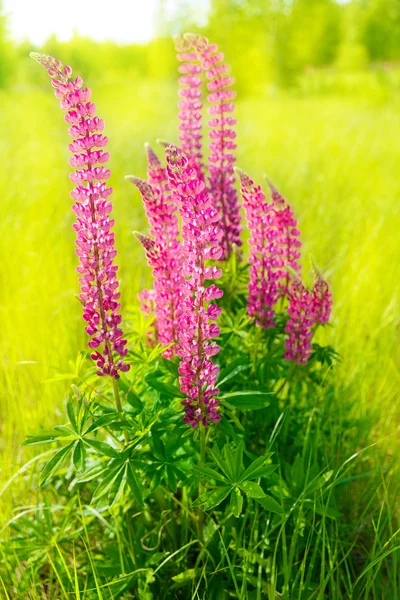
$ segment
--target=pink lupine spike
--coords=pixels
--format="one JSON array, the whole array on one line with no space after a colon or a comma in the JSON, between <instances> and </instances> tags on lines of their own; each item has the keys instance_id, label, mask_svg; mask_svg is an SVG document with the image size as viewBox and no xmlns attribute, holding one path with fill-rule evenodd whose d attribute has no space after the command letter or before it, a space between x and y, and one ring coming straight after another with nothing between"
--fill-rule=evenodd
<instances>
[{"instance_id":1,"label":"pink lupine spike","mask_svg":"<svg viewBox=\"0 0 400 600\"><path fill-rule=\"evenodd\" d=\"M316 272L314 286L312 292L312 299L315 321L319 324L325 324L329 322L333 303L332 298L332 293L330 292L329 285L319 272Z\"/></svg>"},{"instance_id":2,"label":"pink lupine spike","mask_svg":"<svg viewBox=\"0 0 400 600\"><path fill-rule=\"evenodd\" d=\"M300 233L297 227L298 222L294 217L294 212L286 200L280 193L270 179L266 177L271 196L275 217L275 225L280 235L278 254L281 260L281 264L282 270L280 276L281 281L280 294L287 294L290 278L290 269L298 273L302 270L298 261L301 255L300 250L302 244L299 239Z\"/></svg>"},{"instance_id":3,"label":"pink lupine spike","mask_svg":"<svg viewBox=\"0 0 400 600\"><path fill-rule=\"evenodd\" d=\"M114 222L109 217L112 207L109 197L113 190L100 181L109 178L109 170L95 165L108 162L109 153L92 149L105 147L108 139L98 133L105 127L103 121L95 116L96 106L89 101L91 92L88 88L83 88L83 80L78 77L71 81L72 69L50 56L31 52L31 57L42 65L51 77L56 97L60 99L60 105L66 113L65 121L72 126L68 132L75 140L70 146L70 151L75 154L70 160L71 167L83 167L70 176L77 185L71 194L75 202L73 209L77 217L77 222L73 227L76 232L77 254L80 260L79 272L81 289L80 299L84 306L83 318L87 322L86 331L91 338L88 345L95 351L90 355L98 367L97 375L109 375L117 380L120 376L120 372L128 371L130 367L120 357L124 357L128 353L122 331L119 326L121 322L117 274L118 267L113 264L116 253L114 246L114 235L111 231Z\"/></svg>"},{"instance_id":4,"label":"pink lupine spike","mask_svg":"<svg viewBox=\"0 0 400 600\"><path fill-rule=\"evenodd\" d=\"M197 54L194 50L190 52L190 44L186 43L186 40L180 36L174 36L174 40L177 53L177 58L180 63L178 70L181 75L179 82L180 87L178 93L181 99L178 103L179 109L178 117L180 121L180 134L179 139L181 143L181 151L188 158L190 166L195 169L199 179L203 180L204 176L202 164L201 142L202 138L202 79L198 76L202 74L202 69L197 60Z\"/></svg>"},{"instance_id":5,"label":"pink lupine spike","mask_svg":"<svg viewBox=\"0 0 400 600\"><path fill-rule=\"evenodd\" d=\"M292 276L289 283L288 290L288 297L289 299L287 311L289 315L289 319L286 324L285 332L288 336L285 342L285 359L292 360L297 364L306 364L311 354L312 349L311 340L313 333L312 327L315 323L315 312L311 294L305 287L299 278Z\"/></svg>"},{"instance_id":6,"label":"pink lupine spike","mask_svg":"<svg viewBox=\"0 0 400 600\"><path fill-rule=\"evenodd\" d=\"M243 204L250 233L249 243L250 247L250 273L249 292L247 308L248 314L256 320L256 324L266 328L274 326L274 306L279 298L278 284L281 272L280 268L281 264L278 252L280 238L275 219L274 206L266 201L266 197L260 186L255 184L245 172L240 169L234 168L240 180Z\"/></svg>"},{"instance_id":7,"label":"pink lupine spike","mask_svg":"<svg viewBox=\"0 0 400 600\"><path fill-rule=\"evenodd\" d=\"M157 186L161 188L165 192L163 193L168 193L168 180L165 167L163 167L161 162L154 151L147 142L145 143L145 147L148 165L147 171L148 179L148 183L152 186Z\"/></svg>"},{"instance_id":8,"label":"pink lupine spike","mask_svg":"<svg viewBox=\"0 0 400 600\"><path fill-rule=\"evenodd\" d=\"M169 346L164 353L165 358L172 358L176 351L178 340L178 324L183 283L182 266L182 253L178 236L178 221L175 211L175 205L168 201L168 197L159 187L155 187L135 176L127 176L126 179L132 182L140 190L150 227L150 237L140 234L136 234L145 249L149 266L153 268L154 284L154 312L156 319L156 328L159 342L164 345ZM148 302L141 302L147 315L149 306Z\"/></svg>"},{"instance_id":9,"label":"pink lupine spike","mask_svg":"<svg viewBox=\"0 0 400 600\"><path fill-rule=\"evenodd\" d=\"M241 229L239 208L233 168L236 159L233 152L236 148L235 138L236 134L232 127L236 124L236 119L231 114L236 109L233 101L237 94L229 88L234 84L234 78L226 75L230 68L223 62L224 54L219 52L217 44L210 44L207 38L194 34L185 34L184 38L189 46L196 51L200 65L209 82L207 86L209 91L208 100L211 106L207 109L211 118L209 122L210 154L208 160L210 192L219 214L224 237L221 243L223 251L223 259L228 258L235 246L241 246L242 242L240 236Z\"/></svg>"},{"instance_id":10,"label":"pink lupine spike","mask_svg":"<svg viewBox=\"0 0 400 600\"><path fill-rule=\"evenodd\" d=\"M183 253L185 257L183 272L186 278L179 322L179 348L177 353L181 360L179 367L181 391L187 396L182 403L185 408L184 422L195 428L200 423L204 426L220 420L219 403L217 398L219 391L215 386L219 369L210 359L220 351L213 339L219 336L219 328L213 323L222 311L217 305L208 303L222 297L223 293L214 283L206 287L206 279L218 279L221 275L221 271L215 267L210 268L206 266L207 259L219 260L221 252L220 243L223 233L219 225L219 216L205 187L205 183L197 177L196 169L190 167L188 159L175 147L166 148L168 178L172 196L177 205L182 221Z\"/></svg>"}]
</instances>

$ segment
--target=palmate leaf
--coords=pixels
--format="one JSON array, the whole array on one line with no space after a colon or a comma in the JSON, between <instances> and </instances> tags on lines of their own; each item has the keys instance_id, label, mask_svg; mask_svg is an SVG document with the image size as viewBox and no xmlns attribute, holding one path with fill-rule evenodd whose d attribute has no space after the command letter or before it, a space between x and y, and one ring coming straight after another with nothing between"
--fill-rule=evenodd
<instances>
[{"instance_id":1,"label":"palmate leaf","mask_svg":"<svg viewBox=\"0 0 400 600\"><path fill-rule=\"evenodd\" d=\"M64 461L68 455L72 452L75 442L73 441L66 446L60 449L45 466L42 471L41 475L40 486L44 486L48 481L56 472L61 466Z\"/></svg>"},{"instance_id":2,"label":"palmate leaf","mask_svg":"<svg viewBox=\"0 0 400 600\"><path fill-rule=\"evenodd\" d=\"M205 466L199 465L193 467L193 471L197 477L201 480L206 481L210 479L214 479L218 481L221 481L225 483L229 483L228 479L217 471Z\"/></svg>"},{"instance_id":3,"label":"palmate leaf","mask_svg":"<svg viewBox=\"0 0 400 600\"><path fill-rule=\"evenodd\" d=\"M141 507L144 505L143 501L143 497L142 486L139 478L131 462L129 460L127 463L127 481L134 497Z\"/></svg>"},{"instance_id":4,"label":"palmate leaf","mask_svg":"<svg viewBox=\"0 0 400 600\"><path fill-rule=\"evenodd\" d=\"M272 454L268 454L263 456L259 457L252 462L249 466L242 474L239 481L244 481L252 479L256 479L260 477L270 475L278 466L270 464L268 465L264 464L271 458Z\"/></svg>"},{"instance_id":5,"label":"palmate leaf","mask_svg":"<svg viewBox=\"0 0 400 600\"><path fill-rule=\"evenodd\" d=\"M179 388L169 383L167 383L158 378L149 375L146 379L146 383L152 388L171 399L176 398L184 398L185 396L180 390Z\"/></svg>"},{"instance_id":6,"label":"palmate leaf","mask_svg":"<svg viewBox=\"0 0 400 600\"><path fill-rule=\"evenodd\" d=\"M85 472L86 462L86 452L85 447L83 441L79 440L75 443L75 447L73 453L73 462L76 469L81 472Z\"/></svg>"}]
</instances>

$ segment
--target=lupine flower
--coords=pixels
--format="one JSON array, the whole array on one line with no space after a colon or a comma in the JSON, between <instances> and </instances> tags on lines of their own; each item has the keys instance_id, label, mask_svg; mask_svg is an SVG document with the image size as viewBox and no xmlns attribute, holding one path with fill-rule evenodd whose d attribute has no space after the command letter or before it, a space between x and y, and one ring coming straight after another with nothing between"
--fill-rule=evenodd
<instances>
[{"instance_id":1,"label":"lupine flower","mask_svg":"<svg viewBox=\"0 0 400 600\"><path fill-rule=\"evenodd\" d=\"M333 303L331 294L328 283L323 279L321 273L316 273L315 281L312 293L312 301L315 321L319 324L325 324L329 322Z\"/></svg>"},{"instance_id":2,"label":"lupine flower","mask_svg":"<svg viewBox=\"0 0 400 600\"><path fill-rule=\"evenodd\" d=\"M290 269L298 273L300 272L301 268L298 261L301 255L299 250L301 247L301 243L299 239L300 232L297 228L297 221L294 217L294 213L290 206L271 181L267 179L274 209L274 216L275 226L279 234L279 242L277 251L280 258L281 267L280 278L281 279L280 292L281 296L288 293L288 289L290 278Z\"/></svg>"},{"instance_id":3,"label":"lupine flower","mask_svg":"<svg viewBox=\"0 0 400 600\"><path fill-rule=\"evenodd\" d=\"M162 166L161 162L152 148L146 142L145 147L148 164L147 172L148 178L148 183L153 187L157 187L166 194L169 192L168 187L168 179L165 167Z\"/></svg>"},{"instance_id":4,"label":"lupine flower","mask_svg":"<svg viewBox=\"0 0 400 600\"><path fill-rule=\"evenodd\" d=\"M279 298L278 287L278 282L281 276L281 269L282 261L280 255L280 232L276 226L275 211L274 205L267 202L266 197L260 186L255 184L241 169L235 169L240 179L243 203L250 235L249 243L250 247L250 255L249 259L250 271L249 293L247 306L249 315L256 320L256 324L266 328L274 326L274 312L273 308Z\"/></svg>"},{"instance_id":5,"label":"lupine flower","mask_svg":"<svg viewBox=\"0 0 400 600\"><path fill-rule=\"evenodd\" d=\"M141 193L150 227L150 234L152 238L138 234L139 240L145 248L149 266L153 268L154 284L154 311L156 319L156 328L158 341L163 345L177 344L178 338L178 322L183 280L182 271L182 253L178 239L178 221L175 211L175 206L166 200L166 196L158 187L153 187L144 181L134 176L127 176L127 179L136 185ZM148 302L149 298L148 293L140 298L146 313L150 307ZM164 356L171 359L174 354L174 346L165 350Z\"/></svg>"},{"instance_id":6,"label":"lupine flower","mask_svg":"<svg viewBox=\"0 0 400 600\"><path fill-rule=\"evenodd\" d=\"M175 36L174 39L177 52L177 58L181 63L178 69L181 74L179 81L180 87L178 92L182 100L178 102L179 109L178 117L181 122L179 128L181 132L179 138L181 145L181 151L187 157L190 167L194 168L199 179L203 180L204 176L202 168L201 142L202 136L201 132L202 106L201 98L202 94L201 88L202 84L202 80L199 76L202 72L202 68L197 62L197 55L196 51L190 51L190 47L181 36Z\"/></svg>"},{"instance_id":7,"label":"lupine flower","mask_svg":"<svg viewBox=\"0 0 400 600\"><path fill-rule=\"evenodd\" d=\"M297 364L306 364L311 354L312 349L311 340L313 333L312 328L315 323L315 312L311 294L298 278L292 278L289 283L288 292L289 301L287 311L290 317L286 324L285 331L288 336L285 342L285 359L292 360Z\"/></svg>"},{"instance_id":8,"label":"lupine flower","mask_svg":"<svg viewBox=\"0 0 400 600\"><path fill-rule=\"evenodd\" d=\"M224 234L221 243L223 260L228 258L235 246L241 246L240 232L241 232L239 207L234 176L233 166L236 159L232 151L236 149L236 134L233 129L237 119L230 115L236 110L233 101L237 94L230 89L234 82L234 78L227 75L230 67L223 62L224 54L219 52L217 44L210 44L207 38L194 34L185 34L184 38L190 46L196 51L200 65L209 81L207 88L211 92L208 96L209 107L208 112L211 118L208 123L210 130L209 136L211 141L209 146L210 154L208 161L210 193L214 203L220 215L220 223ZM187 58L193 61L192 54L187 53Z\"/></svg>"},{"instance_id":9,"label":"lupine flower","mask_svg":"<svg viewBox=\"0 0 400 600\"><path fill-rule=\"evenodd\" d=\"M179 348L177 352L181 359L179 367L181 391L187 396L182 403L185 408L184 422L189 424L194 428L200 423L204 426L220 420L219 403L217 398L219 391L215 386L219 369L210 358L219 352L219 348L213 339L219 337L219 329L215 322L222 310L211 302L222 297L223 293L214 283L206 286L208 280L218 279L221 275L220 268L206 266L206 260L218 260L221 255L220 243L223 233L219 225L219 216L205 187L205 183L198 179L195 169L190 167L188 159L174 146L166 149L169 186L182 218L183 253L185 257L182 274L187 278L184 284L185 293L181 305L181 312L179 320Z\"/></svg>"},{"instance_id":10,"label":"lupine flower","mask_svg":"<svg viewBox=\"0 0 400 600\"><path fill-rule=\"evenodd\" d=\"M88 344L91 349L96 350L91 355L98 368L97 375L109 375L118 380L120 371L129 371L129 365L119 358L127 355L126 342L123 338L123 333L119 326L121 322L117 274L118 267L114 264L116 253L114 246L114 234L110 231L115 222L109 218L113 206L109 199L113 188L107 188L105 181L110 177L110 171L103 166L109 159L109 153L103 150L107 146L108 139L100 133L104 127L104 123L96 114L96 106L90 100L91 91L87 88L83 88L83 81L79 76L72 80L72 68L49 56L32 52L31 56L45 68L51 78L56 97L60 99L61 108L66 112L65 119L70 126L69 133L74 140L68 147L73 155L69 162L76 171L70 174L70 179L77 185L70 194L75 201L73 208L78 220L73 227L76 232L77 254L81 262L77 269L80 275L79 282L81 286L80 299L84 305L83 318L87 322L86 331L91 338Z\"/></svg>"}]
</instances>

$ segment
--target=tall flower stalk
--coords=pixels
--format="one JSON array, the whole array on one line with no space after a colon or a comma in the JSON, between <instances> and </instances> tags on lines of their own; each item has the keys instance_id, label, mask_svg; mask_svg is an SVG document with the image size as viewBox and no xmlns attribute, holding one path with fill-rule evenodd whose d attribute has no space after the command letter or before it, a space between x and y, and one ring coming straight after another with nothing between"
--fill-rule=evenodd
<instances>
[{"instance_id":1,"label":"tall flower stalk","mask_svg":"<svg viewBox=\"0 0 400 600\"><path fill-rule=\"evenodd\" d=\"M219 369L210 359L218 353L220 348L213 340L219 336L219 329L215 322L222 310L211 301L221 298L224 293L213 283L207 285L208 281L218 279L222 271L215 266L207 266L207 260L218 260L221 255L220 243L223 233L219 225L219 216L205 187L204 182L198 179L195 169L190 167L188 159L175 147L170 146L166 149L169 186L182 219L183 254L185 258L183 266L183 275L186 277L179 321L179 345L178 354L181 359L179 370L181 391L187 396L182 403L186 409L184 421L194 428L201 424L205 426L220 420L219 402L217 398L219 391L215 386Z\"/></svg>"},{"instance_id":2,"label":"tall flower stalk","mask_svg":"<svg viewBox=\"0 0 400 600\"><path fill-rule=\"evenodd\" d=\"M260 186L255 184L242 170L236 169L240 180L243 203L250 235L249 243L250 247L250 255L249 259L250 269L249 293L247 302L248 314L255 319L256 324L266 328L274 326L274 306L279 298L278 284L281 274L281 259L279 254L280 242L280 232L276 226L274 205L267 202L266 197Z\"/></svg>"},{"instance_id":3,"label":"tall flower stalk","mask_svg":"<svg viewBox=\"0 0 400 600\"><path fill-rule=\"evenodd\" d=\"M60 99L61 108L66 112L65 119L70 126L68 131L74 141L68 147L73 155L69 162L75 170L69 177L76 186L70 194L75 201L73 209L78 219L73 226L76 233L77 254L81 264L77 267L81 288L80 299L83 305L83 318L87 322L86 331L91 338L88 345L94 351L91 355L98 368L97 373L100 376L110 375L115 380L120 377L120 372L128 371L130 366L121 359L127 355L126 343L120 326L121 320L117 273L118 267L113 263L116 256L112 228L115 222L109 217L113 207L109 198L113 190L104 183L110 176L110 170L102 166L109 161L109 153L104 151L109 139L101 134L105 124L96 114L96 106L90 101L91 91L87 88L83 88L83 81L79 76L72 80L72 69L50 56L36 53L30 55L45 68L52 81L56 97ZM114 385L118 407L121 408L117 389Z\"/></svg>"},{"instance_id":4,"label":"tall flower stalk","mask_svg":"<svg viewBox=\"0 0 400 600\"><path fill-rule=\"evenodd\" d=\"M201 158L200 148L201 132L201 93L200 86L202 81L198 75L202 70L208 80L207 87L209 91L207 98L209 104L208 113L211 117L209 121L210 153L208 158L209 180L209 191L215 207L219 214L223 237L221 241L222 252L221 259L227 259L232 252L235 246L241 246L240 234L241 230L239 208L233 168L236 159L233 152L236 148L234 127L236 120L232 115L235 109L234 100L236 93L230 89L234 82L234 78L228 75L229 67L224 61L224 54L220 52L216 44L210 44L208 39L197 34L184 34L184 40L176 38L179 60L184 61L179 70L185 74L180 83L186 86L179 93L193 99L184 106L190 110L181 111L182 127L191 134L189 138L182 133L182 152L188 152L189 157L196 156L199 165Z\"/></svg>"},{"instance_id":5,"label":"tall flower stalk","mask_svg":"<svg viewBox=\"0 0 400 600\"><path fill-rule=\"evenodd\" d=\"M163 355L167 358L173 358L178 340L178 323L183 281L182 270L182 254L181 245L178 239L178 221L175 211L175 206L169 201L161 188L155 187L134 176L127 176L128 180L132 182L139 190L142 196L146 214L149 222L151 238L141 235L137 235L145 249L149 266L153 268L154 286L154 293L153 297L158 341L164 345L173 345L166 349ZM148 301L148 294L140 299ZM149 306L147 301L144 308Z\"/></svg>"},{"instance_id":6,"label":"tall flower stalk","mask_svg":"<svg viewBox=\"0 0 400 600\"><path fill-rule=\"evenodd\" d=\"M195 169L199 179L204 180L204 175L202 165L201 143L202 135L201 131L202 127L202 116L201 112L202 108L202 80L199 76L202 72L202 68L197 62L197 54L186 41L182 36L175 36L174 39L177 52L177 58L181 63L178 69L180 74L179 83L180 87L178 93L181 98L178 104L179 110L178 117L180 121L179 129L180 131L179 139L181 143L181 151L187 158L191 167Z\"/></svg>"}]
</instances>

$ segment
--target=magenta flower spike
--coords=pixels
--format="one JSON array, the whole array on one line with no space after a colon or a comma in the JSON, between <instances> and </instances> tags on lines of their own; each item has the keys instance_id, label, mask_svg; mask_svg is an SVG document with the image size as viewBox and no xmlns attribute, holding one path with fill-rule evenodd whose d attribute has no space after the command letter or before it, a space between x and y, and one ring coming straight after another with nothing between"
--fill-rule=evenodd
<instances>
[{"instance_id":1,"label":"magenta flower spike","mask_svg":"<svg viewBox=\"0 0 400 600\"><path fill-rule=\"evenodd\" d=\"M249 316L255 319L256 324L266 328L274 326L274 312L273 308L279 298L278 284L281 274L281 260L279 252L280 233L276 226L274 206L266 201L266 197L260 186L255 184L241 169L235 169L240 180L243 203L250 235L249 243L250 247L250 255L249 259L250 269L249 293L247 307Z\"/></svg>"},{"instance_id":2,"label":"magenta flower spike","mask_svg":"<svg viewBox=\"0 0 400 600\"><path fill-rule=\"evenodd\" d=\"M159 188L153 187L144 181L134 176L125 177L134 184L141 193L150 228L150 237L140 234L136 234L145 249L149 266L153 268L154 284L154 294L152 298L148 291L142 292L140 298L144 310L148 315L153 301L158 341L163 345L174 344L163 353L166 358L172 358L176 350L175 346L178 341L178 323L182 290L184 279L182 273L182 254L181 245L178 239L178 221L173 204L167 201L166 196Z\"/></svg>"},{"instance_id":3,"label":"magenta flower spike","mask_svg":"<svg viewBox=\"0 0 400 600\"><path fill-rule=\"evenodd\" d=\"M100 133L104 127L104 123L96 114L96 106L90 100L91 91L87 88L83 88L83 81L79 76L72 80L72 69L68 66L63 66L61 62L47 55L31 53L31 57L43 66L51 78L56 97L60 99L61 108L66 112L65 119L70 126L69 133L74 140L68 147L73 155L69 162L76 171L70 174L70 178L76 185L70 196L76 201L72 208L78 218L73 227L76 232L77 254L81 264L77 267L81 289L80 299L84 307L83 318L87 322L86 331L91 338L88 344L91 349L96 350L91 355L98 368L97 374L101 376L108 375L118 380L121 372L128 371L130 367L122 359L128 352L120 325L121 321L117 273L118 268L114 263L116 252L114 246L114 235L111 230L115 222L109 218L113 206L109 198L113 188L107 188L105 181L110 177L110 171L103 166L109 159L109 154L104 150L109 140Z\"/></svg>"},{"instance_id":4,"label":"magenta flower spike","mask_svg":"<svg viewBox=\"0 0 400 600\"><path fill-rule=\"evenodd\" d=\"M280 274L281 281L280 294L287 294L290 280L290 269L300 274L301 268L298 261L301 255L300 251L301 245L299 238L300 232L297 228L298 221L294 218L294 213L290 206L271 181L267 177L267 181L270 191L273 205L275 218L275 225L279 234L279 243L278 252L281 262L282 270Z\"/></svg>"},{"instance_id":5,"label":"magenta flower spike","mask_svg":"<svg viewBox=\"0 0 400 600\"><path fill-rule=\"evenodd\" d=\"M147 142L145 147L147 158L148 166L147 170L148 182L152 187L159 187L161 191L167 194L169 193L168 186L168 179L165 167L162 166L161 162L156 154Z\"/></svg>"},{"instance_id":6,"label":"magenta flower spike","mask_svg":"<svg viewBox=\"0 0 400 600\"><path fill-rule=\"evenodd\" d=\"M178 68L180 74L179 83L180 87L178 93L182 99L178 102L179 112L178 117L180 121L179 129L180 131L179 139L181 143L181 151L187 157L190 167L195 169L199 179L204 180L204 176L202 162L201 143L202 137L202 100L202 79L198 76L202 73L202 69L197 60L197 54L185 40L180 36L174 36L174 40L177 53L177 58L181 63Z\"/></svg>"},{"instance_id":7,"label":"magenta flower spike","mask_svg":"<svg viewBox=\"0 0 400 600\"><path fill-rule=\"evenodd\" d=\"M233 167L236 159L233 152L236 148L234 127L236 120L232 115L235 109L234 100L236 93L229 88L234 84L234 78L227 75L230 66L223 62L224 54L219 52L217 44L210 44L208 39L197 34L185 34L184 38L189 46L195 50L200 65L208 80L207 87L210 93L207 98L210 105L208 112L211 117L208 123L210 130L209 134L210 140L208 161L210 193L220 216L220 222L223 233L221 245L223 251L222 259L227 259L233 250L234 246L241 246L240 232L241 232L239 205L236 190L234 186L235 182ZM188 57L193 55L189 52Z\"/></svg>"},{"instance_id":8,"label":"magenta flower spike","mask_svg":"<svg viewBox=\"0 0 400 600\"><path fill-rule=\"evenodd\" d=\"M285 359L292 360L297 364L306 364L311 354L312 349L311 340L313 333L312 328L315 323L315 310L311 294L297 277L290 280L288 293L289 301L287 311L290 317L286 324L285 331L288 336L285 342Z\"/></svg>"},{"instance_id":9,"label":"magenta flower spike","mask_svg":"<svg viewBox=\"0 0 400 600\"><path fill-rule=\"evenodd\" d=\"M332 297L332 293L330 292L329 285L326 280L325 281L320 273L316 273L314 285L312 293L312 299L315 321L319 324L325 324L329 322L333 303Z\"/></svg>"},{"instance_id":10,"label":"magenta flower spike","mask_svg":"<svg viewBox=\"0 0 400 600\"><path fill-rule=\"evenodd\" d=\"M172 146L166 149L169 186L182 219L183 254L185 258L183 273L186 278L179 322L179 348L177 352L181 359L179 367L181 391L187 396L182 403L185 408L184 422L195 428L200 423L204 426L220 420L219 402L217 398L219 391L215 386L219 369L210 359L219 352L219 348L213 339L219 337L219 329L215 322L222 311L213 301L222 297L223 293L214 283L206 287L206 281L217 279L221 276L221 270L214 266L205 266L208 260L219 260L222 251L220 245L223 233L219 225L219 216L205 187L205 183L198 178L196 171L178 149Z\"/></svg>"}]
</instances>

